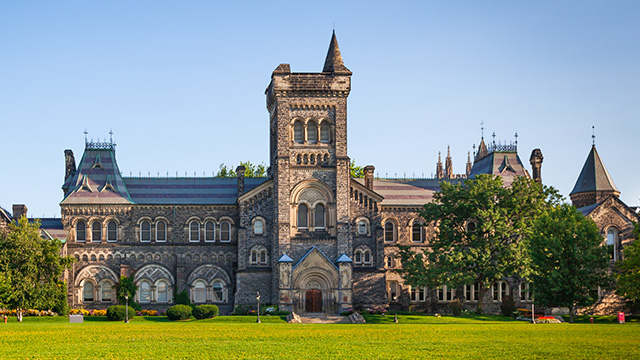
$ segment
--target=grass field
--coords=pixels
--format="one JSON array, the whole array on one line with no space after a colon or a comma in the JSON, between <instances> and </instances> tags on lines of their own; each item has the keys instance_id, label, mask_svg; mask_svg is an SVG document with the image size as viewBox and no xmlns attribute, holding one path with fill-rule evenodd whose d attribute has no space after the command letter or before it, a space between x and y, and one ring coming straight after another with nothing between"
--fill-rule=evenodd
<instances>
[{"instance_id":1,"label":"grass field","mask_svg":"<svg viewBox=\"0 0 640 360\"><path fill-rule=\"evenodd\" d=\"M530 324L499 317L455 317L399 316L400 324L393 324L392 317L368 316L368 324L361 325L341 324L287 324L281 317L262 317L263 323L255 324L255 317L220 317L209 320L172 322L163 317L137 317L129 324L107 321L103 318L85 317L84 324L69 324L67 318L28 318L21 324L11 318L9 324L0 324L0 359L91 359L95 358L142 359L188 358L193 359L234 359L241 358L264 359L386 359L458 358L477 359L497 358L514 359L518 358L537 359L555 358L566 359L636 359L640 358L640 322L631 322L623 325L608 323L612 318L600 318L598 324Z\"/></svg>"}]
</instances>

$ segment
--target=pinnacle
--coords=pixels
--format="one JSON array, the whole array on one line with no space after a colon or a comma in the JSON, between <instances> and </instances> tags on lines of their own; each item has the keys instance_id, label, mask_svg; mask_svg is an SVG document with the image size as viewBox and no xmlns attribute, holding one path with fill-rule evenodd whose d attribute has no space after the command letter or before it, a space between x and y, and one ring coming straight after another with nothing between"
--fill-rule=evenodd
<instances>
[{"instance_id":1,"label":"pinnacle","mask_svg":"<svg viewBox=\"0 0 640 360\"><path fill-rule=\"evenodd\" d=\"M352 74L344 64L339 48L336 36L334 31L332 35L328 52L324 63L323 72L345 74Z\"/></svg>"}]
</instances>

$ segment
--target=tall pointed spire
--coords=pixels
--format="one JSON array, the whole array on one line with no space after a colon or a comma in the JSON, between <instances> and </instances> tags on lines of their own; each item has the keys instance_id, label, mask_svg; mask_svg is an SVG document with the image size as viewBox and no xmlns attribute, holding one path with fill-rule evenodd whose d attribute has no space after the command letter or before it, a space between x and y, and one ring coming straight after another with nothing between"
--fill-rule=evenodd
<instances>
[{"instance_id":1,"label":"tall pointed spire","mask_svg":"<svg viewBox=\"0 0 640 360\"><path fill-rule=\"evenodd\" d=\"M472 166L471 160L470 157L470 152L468 152L468 157L466 165L466 172L467 178L471 172Z\"/></svg>"},{"instance_id":2,"label":"tall pointed spire","mask_svg":"<svg viewBox=\"0 0 640 360\"><path fill-rule=\"evenodd\" d=\"M438 161L436 167L436 177L437 179L441 179L444 178L443 166L441 160L441 154L439 151L438 156Z\"/></svg>"},{"instance_id":3,"label":"tall pointed spire","mask_svg":"<svg viewBox=\"0 0 640 360\"><path fill-rule=\"evenodd\" d=\"M489 153L483 138L482 138L474 161L477 161L487 156Z\"/></svg>"},{"instance_id":4,"label":"tall pointed spire","mask_svg":"<svg viewBox=\"0 0 640 360\"><path fill-rule=\"evenodd\" d=\"M449 179L453 178L452 159L450 153L450 146L448 146L447 151L447 156L445 162L445 178Z\"/></svg>"},{"instance_id":5,"label":"tall pointed spire","mask_svg":"<svg viewBox=\"0 0 640 360\"><path fill-rule=\"evenodd\" d=\"M336 35L334 29L331 40L329 48L323 68L323 72L343 74L347 74L352 75L351 71L345 66L340 52Z\"/></svg>"},{"instance_id":6,"label":"tall pointed spire","mask_svg":"<svg viewBox=\"0 0 640 360\"><path fill-rule=\"evenodd\" d=\"M592 145L591 150L584 165L573 189L570 194L572 201L576 207L580 207L590 205L600 201L604 198L610 196L619 196L620 192L615 185L596 149L595 145Z\"/></svg>"}]
</instances>

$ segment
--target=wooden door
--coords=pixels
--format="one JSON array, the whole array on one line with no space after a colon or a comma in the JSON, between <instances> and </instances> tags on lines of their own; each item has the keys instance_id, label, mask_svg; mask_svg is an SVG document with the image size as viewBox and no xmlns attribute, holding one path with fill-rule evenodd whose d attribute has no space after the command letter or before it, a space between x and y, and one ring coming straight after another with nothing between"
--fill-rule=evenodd
<instances>
[{"instance_id":1,"label":"wooden door","mask_svg":"<svg viewBox=\"0 0 640 360\"><path fill-rule=\"evenodd\" d=\"M305 305L305 309L307 313L317 313L322 312L322 292L316 289L312 289L307 291L305 296L306 298Z\"/></svg>"}]
</instances>

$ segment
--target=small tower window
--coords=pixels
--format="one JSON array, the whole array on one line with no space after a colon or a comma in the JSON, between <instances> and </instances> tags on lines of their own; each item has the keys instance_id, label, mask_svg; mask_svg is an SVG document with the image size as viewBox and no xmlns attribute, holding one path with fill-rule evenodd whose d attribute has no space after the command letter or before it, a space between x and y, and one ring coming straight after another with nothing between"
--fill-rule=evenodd
<instances>
[{"instance_id":1,"label":"small tower window","mask_svg":"<svg viewBox=\"0 0 640 360\"><path fill-rule=\"evenodd\" d=\"M395 241L395 226L393 222L389 221L388 220L385 224L384 229L384 241L388 242L392 242Z\"/></svg>"},{"instance_id":2,"label":"small tower window","mask_svg":"<svg viewBox=\"0 0 640 360\"><path fill-rule=\"evenodd\" d=\"M322 204L318 204L315 208L315 228L318 229L324 229L325 227L325 214L324 207Z\"/></svg>"},{"instance_id":3,"label":"small tower window","mask_svg":"<svg viewBox=\"0 0 640 360\"><path fill-rule=\"evenodd\" d=\"M607 234L607 243L606 243L610 258L610 260L615 261L619 260L618 259L618 231L616 228L612 227L608 229Z\"/></svg>"},{"instance_id":4,"label":"small tower window","mask_svg":"<svg viewBox=\"0 0 640 360\"><path fill-rule=\"evenodd\" d=\"M230 237L231 227L229 222L222 222L220 226L221 230L220 231L220 241L223 242L230 242Z\"/></svg>"},{"instance_id":5,"label":"small tower window","mask_svg":"<svg viewBox=\"0 0 640 360\"><path fill-rule=\"evenodd\" d=\"M297 218L297 227L301 229L306 229L308 226L308 209L306 204L300 204L298 205Z\"/></svg>"},{"instance_id":6,"label":"small tower window","mask_svg":"<svg viewBox=\"0 0 640 360\"><path fill-rule=\"evenodd\" d=\"M320 137L320 141L323 143L329 143L330 141L330 127L329 122L325 121L321 123L320 133L321 133Z\"/></svg>"},{"instance_id":7,"label":"small tower window","mask_svg":"<svg viewBox=\"0 0 640 360\"><path fill-rule=\"evenodd\" d=\"M205 241L208 242L213 242L215 239L215 224L211 221L209 221L205 223Z\"/></svg>"},{"instance_id":8,"label":"small tower window","mask_svg":"<svg viewBox=\"0 0 640 360\"><path fill-rule=\"evenodd\" d=\"M307 125L307 139L308 143L314 144L317 143L317 126L315 122L313 121L309 121Z\"/></svg>"},{"instance_id":9,"label":"small tower window","mask_svg":"<svg viewBox=\"0 0 640 360\"><path fill-rule=\"evenodd\" d=\"M301 121L297 120L294 124L294 142L300 144L304 143L304 127Z\"/></svg>"},{"instance_id":10,"label":"small tower window","mask_svg":"<svg viewBox=\"0 0 640 360\"><path fill-rule=\"evenodd\" d=\"M189 227L189 240L192 242L199 242L200 240L200 224L196 221L191 221Z\"/></svg>"},{"instance_id":11,"label":"small tower window","mask_svg":"<svg viewBox=\"0 0 640 360\"><path fill-rule=\"evenodd\" d=\"M92 241L95 242L101 242L102 240L102 226L100 222L96 221L92 223Z\"/></svg>"},{"instance_id":12,"label":"small tower window","mask_svg":"<svg viewBox=\"0 0 640 360\"><path fill-rule=\"evenodd\" d=\"M112 220L107 223L107 242L117 242L117 224L116 222Z\"/></svg>"},{"instance_id":13,"label":"small tower window","mask_svg":"<svg viewBox=\"0 0 640 360\"><path fill-rule=\"evenodd\" d=\"M140 240L142 242L150 242L151 240L151 225L149 221L143 221L140 226L141 235Z\"/></svg>"},{"instance_id":14,"label":"small tower window","mask_svg":"<svg viewBox=\"0 0 640 360\"><path fill-rule=\"evenodd\" d=\"M366 235L368 231L367 226L367 222L364 220L360 220L358 223L358 234L361 235Z\"/></svg>"},{"instance_id":15,"label":"small tower window","mask_svg":"<svg viewBox=\"0 0 640 360\"><path fill-rule=\"evenodd\" d=\"M159 242L165 242L167 237L166 234L166 222L165 222L161 220L156 223L156 241Z\"/></svg>"},{"instance_id":16,"label":"small tower window","mask_svg":"<svg viewBox=\"0 0 640 360\"><path fill-rule=\"evenodd\" d=\"M83 221L78 221L76 225L76 241L78 242L82 242L86 241L86 223Z\"/></svg>"},{"instance_id":17,"label":"small tower window","mask_svg":"<svg viewBox=\"0 0 640 360\"><path fill-rule=\"evenodd\" d=\"M264 224L262 220L259 219L254 222L254 234L257 235L262 235L264 232Z\"/></svg>"}]
</instances>

